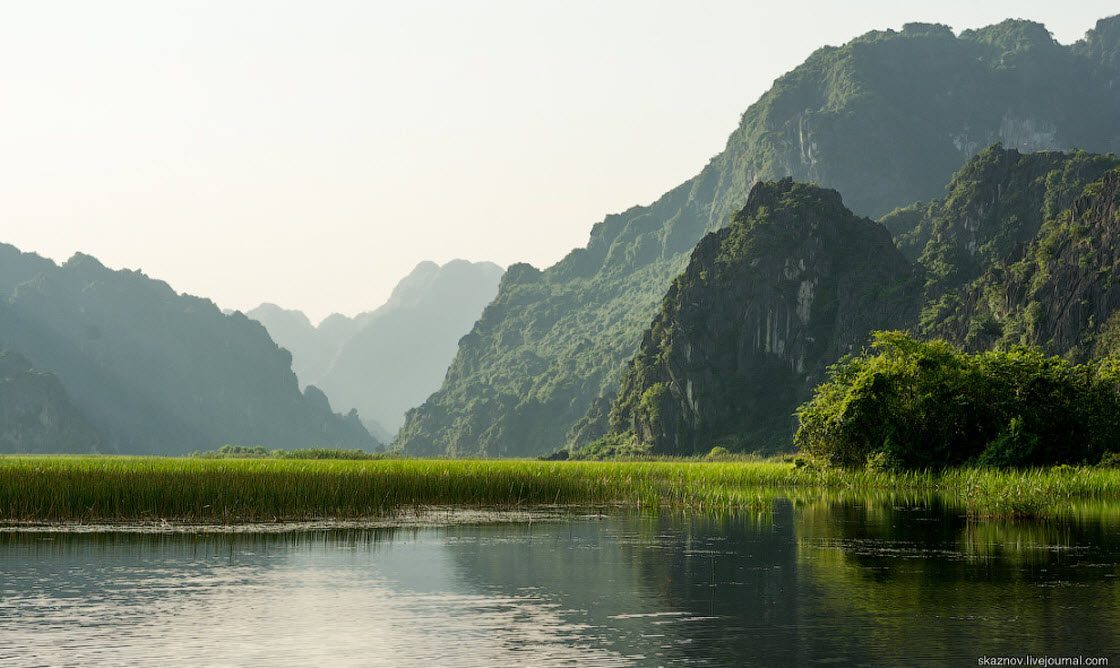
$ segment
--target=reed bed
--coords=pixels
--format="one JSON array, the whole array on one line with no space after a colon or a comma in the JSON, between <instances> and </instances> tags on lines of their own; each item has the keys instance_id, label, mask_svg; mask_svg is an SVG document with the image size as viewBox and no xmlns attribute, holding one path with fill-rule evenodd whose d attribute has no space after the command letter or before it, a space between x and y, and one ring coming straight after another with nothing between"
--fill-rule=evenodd
<instances>
[{"instance_id":1,"label":"reed bed","mask_svg":"<svg viewBox=\"0 0 1120 668\"><path fill-rule=\"evenodd\" d=\"M1018 516L1060 513L1086 501L1120 501L1120 469L1064 468L1016 471L961 469L941 473L888 473L796 467L788 462L764 461L733 462L663 461L601 462L581 461L392 459L368 461L268 459L219 459L91 456L0 456L0 522L113 522L160 521L231 523L374 517L408 508L444 507L515 509L553 505L622 506L647 509L758 510L778 498L807 499L822 494L936 495L977 515Z\"/></svg>"}]
</instances>

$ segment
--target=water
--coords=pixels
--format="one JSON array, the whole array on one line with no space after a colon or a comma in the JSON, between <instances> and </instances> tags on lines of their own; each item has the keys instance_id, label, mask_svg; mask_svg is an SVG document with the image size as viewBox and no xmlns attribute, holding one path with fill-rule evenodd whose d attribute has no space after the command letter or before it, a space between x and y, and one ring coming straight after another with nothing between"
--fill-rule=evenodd
<instances>
[{"instance_id":1,"label":"water","mask_svg":"<svg viewBox=\"0 0 1120 668\"><path fill-rule=\"evenodd\" d=\"M1120 512L1089 513L1077 521L973 523L936 503L906 506L851 500L775 505L774 511L745 517L584 515L542 523L260 534L0 534L0 666L49 665L366 666L637 665L976 665L979 656L1105 656L1120 666Z\"/></svg>"}]
</instances>

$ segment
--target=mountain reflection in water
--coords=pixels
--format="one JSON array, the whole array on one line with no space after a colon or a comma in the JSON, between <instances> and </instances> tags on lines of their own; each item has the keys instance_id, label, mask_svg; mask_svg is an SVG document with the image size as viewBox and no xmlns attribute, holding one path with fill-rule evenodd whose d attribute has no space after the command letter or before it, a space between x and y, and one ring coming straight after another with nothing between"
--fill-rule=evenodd
<instances>
[{"instance_id":1,"label":"mountain reflection in water","mask_svg":"<svg viewBox=\"0 0 1120 668\"><path fill-rule=\"evenodd\" d=\"M814 502L777 502L772 512L742 516L612 514L538 523L269 534L0 533L0 665L442 665L800 665L813 663L974 665L980 655L1106 656L1120 661L1120 513L1107 506L1073 520L1038 522L967 521L959 512L930 501L915 503L825 498Z\"/></svg>"}]
</instances>

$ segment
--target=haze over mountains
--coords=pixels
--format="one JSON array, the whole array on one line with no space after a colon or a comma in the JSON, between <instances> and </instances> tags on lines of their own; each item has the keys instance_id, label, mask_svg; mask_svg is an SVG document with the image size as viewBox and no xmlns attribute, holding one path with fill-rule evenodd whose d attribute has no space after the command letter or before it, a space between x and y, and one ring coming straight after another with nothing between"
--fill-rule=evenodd
<instances>
[{"instance_id":1,"label":"haze over mountains","mask_svg":"<svg viewBox=\"0 0 1120 668\"><path fill-rule=\"evenodd\" d=\"M793 410L841 354L859 349L873 328L900 327L976 349L1026 342L1079 360L1120 350L1120 262L1115 258L1120 130L1120 16L1102 20L1077 44L1062 46L1038 23L1014 20L957 35L944 25L908 24L900 31L876 31L813 53L747 110L722 151L700 173L650 204L607 216L592 228L588 244L547 269L465 262L421 263L398 284L386 305L352 317L334 314L315 326L303 313L264 303L247 315L222 312L207 299L182 294L140 272L110 269L80 253L61 265L0 244L0 450L183 453L231 443L286 448L325 446L372 449L397 434L391 446L417 456L531 456L613 442L664 454L690 454L718 444L738 449L773 450L789 447Z\"/></svg>"},{"instance_id":2,"label":"haze over mountains","mask_svg":"<svg viewBox=\"0 0 1120 668\"><path fill-rule=\"evenodd\" d=\"M14 453L95 452L100 449L101 437L68 396L61 382L55 374L33 368L28 360L11 351L0 350L0 453Z\"/></svg>"},{"instance_id":3,"label":"haze over mountains","mask_svg":"<svg viewBox=\"0 0 1120 668\"><path fill-rule=\"evenodd\" d=\"M589 243L544 271L523 264L509 267L496 298L461 345L442 388L409 416L394 445L414 454L517 456L541 454L566 445L581 445L601 434L626 361L633 355L674 276L684 270L693 247L706 232L724 226L743 206L754 183L790 176L839 190L846 205L858 215L880 216L900 207L939 196L953 173L975 153L996 142L1018 150L1075 149L1104 152L1120 150L1120 16L1102 20L1081 41L1069 46L1058 44L1041 24L1016 19L958 35L943 25L909 24L900 31L874 31L838 47L823 47L781 79L748 109L722 151L695 177L671 190L655 203L608 216L592 229Z\"/></svg>"},{"instance_id":4,"label":"haze over mountains","mask_svg":"<svg viewBox=\"0 0 1120 668\"><path fill-rule=\"evenodd\" d=\"M13 428L25 436L0 440L0 445L19 452L32 446L41 451L86 451L179 454L228 444L262 444L278 448L322 446L372 449L378 445L353 414L345 417L332 411L324 394L312 387L301 393L291 369L291 355L272 342L263 326L239 313L225 315L209 300L174 292L167 284L135 271L107 269L92 256L77 254L61 266L37 256L0 243L0 341L7 352L0 410L24 424L6 423L2 432L11 433ZM8 395L19 387L20 399Z\"/></svg>"},{"instance_id":5,"label":"haze over mountains","mask_svg":"<svg viewBox=\"0 0 1120 668\"><path fill-rule=\"evenodd\" d=\"M352 318L335 314L314 328L302 313L264 304L252 312L253 320L238 312L223 313L209 300L175 293L167 284L134 271L112 271L90 256L78 254L62 265L0 244L0 452L91 452L181 454L228 444L263 445L273 448L335 447L373 449L390 440L406 411L437 388L462 336L495 293L503 269L492 263L455 260L443 266L424 261L400 282L385 305ZM340 416L316 384L329 388Z\"/></svg>"},{"instance_id":6,"label":"haze over mountains","mask_svg":"<svg viewBox=\"0 0 1120 668\"><path fill-rule=\"evenodd\" d=\"M326 392L333 405L345 410L356 409L373 434L391 438L403 422L405 411L422 402L439 387L461 337L467 333L496 293L503 269L494 263L454 260L443 265L423 261L396 285L388 301L377 309L351 318L335 313L314 327L302 312L288 310L266 303L246 314L265 325L275 340L293 353L293 365L302 385L314 384Z\"/></svg>"}]
</instances>

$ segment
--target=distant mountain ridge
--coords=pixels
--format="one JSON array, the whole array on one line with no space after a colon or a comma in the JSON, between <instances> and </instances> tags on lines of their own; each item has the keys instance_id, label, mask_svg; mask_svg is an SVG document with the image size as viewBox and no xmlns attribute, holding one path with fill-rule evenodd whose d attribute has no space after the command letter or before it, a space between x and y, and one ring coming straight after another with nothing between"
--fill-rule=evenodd
<instances>
[{"instance_id":1,"label":"distant mountain ridge","mask_svg":"<svg viewBox=\"0 0 1120 668\"><path fill-rule=\"evenodd\" d=\"M0 243L0 346L19 353L36 369L52 374L61 382L66 395L99 435L98 447L105 452L179 454L228 444L262 444L277 448L328 446L370 449L378 446L354 415L344 417L332 412L324 395L313 388L301 393L291 368L291 355L274 344L262 326L240 314L225 315L209 300L175 292L167 284L135 271L108 269L91 256L78 253L61 265ZM74 449L87 450L85 443L75 441Z\"/></svg>"},{"instance_id":2,"label":"distant mountain ridge","mask_svg":"<svg viewBox=\"0 0 1120 668\"><path fill-rule=\"evenodd\" d=\"M437 389L454 354L459 339L467 333L496 292L504 269L494 263L453 260L441 266L431 261L421 262L396 285L385 305L351 318L338 314L327 317L316 328L300 311L288 311L266 303L246 314L265 325L276 342L293 352L293 365L302 384L313 384L323 389L337 407L356 408L373 434L393 434L403 422L405 411L420 403Z\"/></svg>"},{"instance_id":3,"label":"distant mountain ridge","mask_svg":"<svg viewBox=\"0 0 1120 668\"><path fill-rule=\"evenodd\" d=\"M544 271L520 263L509 268L495 298L470 334L463 339L442 387L409 415L393 446L413 454L515 456L540 455L566 444L582 444L600 432L626 362L635 352L672 279L684 270L693 247L706 232L723 226L744 204L755 182L791 177L838 190L857 215L880 216L898 207L939 196L953 173L973 155L994 142L1026 151L1081 148L1097 152L1120 151L1120 58L1120 16L1100 20L1082 41L1067 47L1056 42L1042 24L1013 20L957 35L942 25L908 24L900 31L874 31L840 46L819 48L801 65L781 77L744 115L722 151L695 176L652 203L609 216L592 228L588 244Z\"/></svg>"},{"instance_id":4,"label":"distant mountain ridge","mask_svg":"<svg viewBox=\"0 0 1120 668\"><path fill-rule=\"evenodd\" d=\"M315 326L302 311L284 308L273 303L264 303L244 314L264 325L275 342L292 353L292 366L301 386L318 385L322 376L330 366L340 346L354 334L369 317L369 311L351 318L340 314L332 314Z\"/></svg>"}]
</instances>

